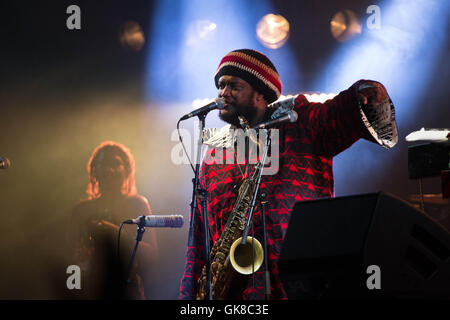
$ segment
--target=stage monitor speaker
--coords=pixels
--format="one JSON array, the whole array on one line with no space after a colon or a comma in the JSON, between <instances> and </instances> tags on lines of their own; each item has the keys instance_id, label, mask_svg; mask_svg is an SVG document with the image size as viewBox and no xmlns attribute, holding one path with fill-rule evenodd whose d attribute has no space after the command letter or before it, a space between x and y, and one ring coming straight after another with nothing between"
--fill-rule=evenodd
<instances>
[{"instance_id":1,"label":"stage monitor speaker","mask_svg":"<svg viewBox=\"0 0 450 320\"><path fill-rule=\"evenodd\" d=\"M415 208L406 202L392 195L382 192L376 193L301 202L296 203L293 209L288 229L284 239L278 263L280 277L289 299L343 299L347 298L376 299L431 298L450 299L450 235L446 229L423 212Z\"/></svg>"}]
</instances>

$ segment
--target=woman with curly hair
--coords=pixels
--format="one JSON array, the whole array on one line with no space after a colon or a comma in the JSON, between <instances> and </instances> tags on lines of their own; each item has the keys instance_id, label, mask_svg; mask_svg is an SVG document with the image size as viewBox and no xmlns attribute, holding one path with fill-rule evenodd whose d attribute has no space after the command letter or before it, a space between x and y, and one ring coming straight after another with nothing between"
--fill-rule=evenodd
<instances>
[{"instance_id":1,"label":"woman with curly hair","mask_svg":"<svg viewBox=\"0 0 450 320\"><path fill-rule=\"evenodd\" d=\"M127 266L133 248L136 232L134 228L124 227L120 247L121 257L117 257L117 235L121 222L142 215L150 215L151 211L149 203L145 197L137 193L135 182L135 164L133 156L128 148L122 144L111 141L104 141L93 151L87 166L89 181L87 188L88 199L80 201L73 210L73 225L71 226L75 233L74 243L76 248L75 255L80 264L82 276L82 289L80 293L82 298L93 299L111 298L116 299L145 299L144 283L151 269L155 269L158 252L155 234L151 229L147 229L137 252L135 263L129 279L125 279Z\"/></svg>"}]
</instances>

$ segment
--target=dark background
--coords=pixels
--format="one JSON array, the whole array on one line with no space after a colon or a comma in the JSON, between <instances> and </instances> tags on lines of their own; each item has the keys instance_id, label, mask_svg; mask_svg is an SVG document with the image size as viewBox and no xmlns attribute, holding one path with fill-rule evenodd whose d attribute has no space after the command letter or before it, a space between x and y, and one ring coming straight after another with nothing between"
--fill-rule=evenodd
<instances>
[{"instance_id":1,"label":"dark background","mask_svg":"<svg viewBox=\"0 0 450 320\"><path fill-rule=\"evenodd\" d=\"M0 299L37 299L62 298L60 278L65 280L65 267L71 263L64 244L70 210L76 202L85 197L84 191L88 181L85 167L92 151L102 140L114 140L126 144L135 156L137 167L136 179L139 192L148 198L155 213L168 214L183 214L188 222L192 172L187 165L177 166L170 162L170 134L175 127L156 111L158 107L145 100L145 77L147 56L152 47L152 39L148 36L143 50L135 52L121 46L118 40L118 31L123 22L134 19L145 31L150 29L152 11L155 5L152 1L57 1L2 1L0 5L0 84L0 155L11 159L12 167L0 173ZM411 124L403 124L399 118L399 144L383 157L383 171L376 171L364 164L364 157L376 155L380 151L378 146L367 147L368 142L362 141L354 145L352 157L337 161L352 161L354 165L336 174L336 196L384 190L402 196L418 193L417 182L407 179L407 143L403 140L407 134L422 127L443 128L450 126L449 91L449 47L448 40L438 58L432 79L426 86L428 93ZM329 31L329 20L334 13L348 7L360 15L374 1L272 1L274 8L291 22L290 44L302 66L302 91L309 91L322 67L340 44L333 39ZM188 224L178 230L156 230L165 268L160 273L165 285L151 298L160 299L175 299L183 270ZM66 29L66 7L76 3L82 10L82 30ZM440 178L424 179L424 192L440 193ZM357 151L370 148L370 155L360 155Z\"/></svg>"}]
</instances>

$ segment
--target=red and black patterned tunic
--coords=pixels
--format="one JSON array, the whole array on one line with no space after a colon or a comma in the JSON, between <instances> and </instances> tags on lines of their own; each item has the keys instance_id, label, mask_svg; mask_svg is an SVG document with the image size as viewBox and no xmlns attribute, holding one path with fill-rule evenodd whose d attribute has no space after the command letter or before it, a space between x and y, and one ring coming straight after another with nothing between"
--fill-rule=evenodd
<instances>
[{"instance_id":1,"label":"red and black patterned tunic","mask_svg":"<svg viewBox=\"0 0 450 320\"><path fill-rule=\"evenodd\" d=\"M267 194L268 206L266 213L266 225L272 299L287 299L278 275L277 260L280 254L282 243L289 223L291 211L296 202L334 196L334 184L332 166L333 157L349 147L361 137L375 142L362 121L358 99L358 86L361 81L324 103L310 103L303 94L296 97L294 110L298 113L298 120L294 123L283 124L279 131L279 171L273 175L263 175L260 191ZM235 202L237 190L234 186L239 185L242 180L242 174L237 164L228 164L225 160L222 164L214 162L206 164L204 159L200 174L200 183L208 192L207 207L208 211L211 245L220 237ZM179 299L195 299L197 288L197 282L204 264L204 253L201 209L197 209L195 213L191 240L187 250L185 271L181 283ZM252 276L248 276L243 291L231 293L233 297L244 299L264 299L264 265ZM253 214L255 236L262 243L262 234L261 207L257 205ZM205 159L214 154L214 149L209 147Z\"/></svg>"}]
</instances>

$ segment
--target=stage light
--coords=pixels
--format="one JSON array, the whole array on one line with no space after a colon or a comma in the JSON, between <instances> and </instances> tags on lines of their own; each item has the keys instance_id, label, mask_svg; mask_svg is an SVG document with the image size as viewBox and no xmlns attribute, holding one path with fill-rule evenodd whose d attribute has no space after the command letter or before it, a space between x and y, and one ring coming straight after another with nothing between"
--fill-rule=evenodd
<instances>
[{"instance_id":1,"label":"stage light","mask_svg":"<svg viewBox=\"0 0 450 320\"><path fill-rule=\"evenodd\" d=\"M418 103L426 93L427 84L433 75L432 71L436 57L445 47L447 38L446 31L447 18L442 14L447 11L450 5L448 1L443 0L431 2L423 0L411 2L407 0L398 0L396 1L386 1L380 5L380 14L382 21L378 29L364 28L360 37L341 46L329 63L319 74L316 85L317 90L325 90L333 92L338 92L346 88L359 79L370 79L379 81L385 85L396 107L397 117L400 121L408 122L424 106ZM363 21L364 26L371 16L367 15Z\"/></svg>"},{"instance_id":2,"label":"stage light","mask_svg":"<svg viewBox=\"0 0 450 320\"><path fill-rule=\"evenodd\" d=\"M192 46L198 44L202 41L206 41L210 39L214 36L217 26L216 24L208 20L194 20L189 26L187 30L187 35L186 46Z\"/></svg>"},{"instance_id":3,"label":"stage light","mask_svg":"<svg viewBox=\"0 0 450 320\"><path fill-rule=\"evenodd\" d=\"M268 14L261 18L257 25L256 30L257 37L260 42L266 47L273 49L279 48L285 44L289 37L290 26L288 21L284 17L280 15Z\"/></svg>"},{"instance_id":4,"label":"stage light","mask_svg":"<svg viewBox=\"0 0 450 320\"><path fill-rule=\"evenodd\" d=\"M198 98L192 101L192 107L194 110L204 106L208 104L214 100L213 98L206 98L200 99L202 98Z\"/></svg>"},{"instance_id":5,"label":"stage light","mask_svg":"<svg viewBox=\"0 0 450 320\"><path fill-rule=\"evenodd\" d=\"M344 10L335 14L332 18L330 22L330 27L332 35L337 41L341 42L345 42L349 40L355 36L361 33L361 26L354 12L350 10Z\"/></svg>"},{"instance_id":6,"label":"stage light","mask_svg":"<svg viewBox=\"0 0 450 320\"><path fill-rule=\"evenodd\" d=\"M200 96L213 96L218 94L213 81L215 69L223 56L228 52L240 48L256 48L260 44L254 35L255 22L262 14L263 0L254 11L249 12L244 2L237 0L222 0L218 1L196 0L159 0L155 4L150 34L152 44L149 48L147 82L147 92L148 99L160 103L171 102L182 103L189 107L191 101ZM269 10L264 8L265 13Z\"/></svg>"},{"instance_id":7,"label":"stage light","mask_svg":"<svg viewBox=\"0 0 450 320\"><path fill-rule=\"evenodd\" d=\"M325 93L312 92L308 93L300 93L302 94L306 97L309 102L318 102L323 103L328 100L333 98L338 94L332 93L325 94L327 93ZM279 101L293 97L295 96L293 95L280 95L279 99L276 101Z\"/></svg>"},{"instance_id":8,"label":"stage light","mask_svg":"<svg viewBox=\"0 0 450 320\"><path fill-rule=\"evenodd\" d=\"M435 65L444 51L448 42L448 14L450 7L450 2L446 0L429 1L425 0L386 0L380 2L376 17L370 9L360 17L363 28L361 35L357 39L341 44L328 63L318 74L313 90L332 92L339 92L348 88L359 79L369 79L379 81L385 86L396 109L396 117L399 128L406 127L412 124L421 125L416 123L423 114L428 114L434 111L432 105L423 106L432 77L436 77L435 71L443 67ZM343 194L353 191L349 179L355 172L355 159L358 159L359 170L382 172L386 167L386 163L392 161L392 153L379 152L378 147L370 143L358 142L347 151L338 155L334 160L336 190ZM373 27L374 18L379 18L377 26ZM392 152L399 152L403 150L395 147Z\"/></svg>"},{"instance_id":9,"label":"stage light","mask_svg":"<svg viewBox=\"0 0 450 320\"><path fill-rule=\"evenodd\" d=\"M304 94L308 101L313 102L318 102L323 103L328 100L333 98L338 94L332 93L327 93L329 94L323 93L304 93Z\"/></svg>"},{"instance_id":10,"label":"stage light","mask_svg":"<svg viewBox=\"0 0 450 320\"><path fill-rule=\"evenodd\" d=\"M123 47L128 48L134 51L138 51L141 50L145 42L145 37L142 29L139 24L133 21L127 21L121 26L119 34L119 38L120 42Z\"/></svg>"}]
</instances>

